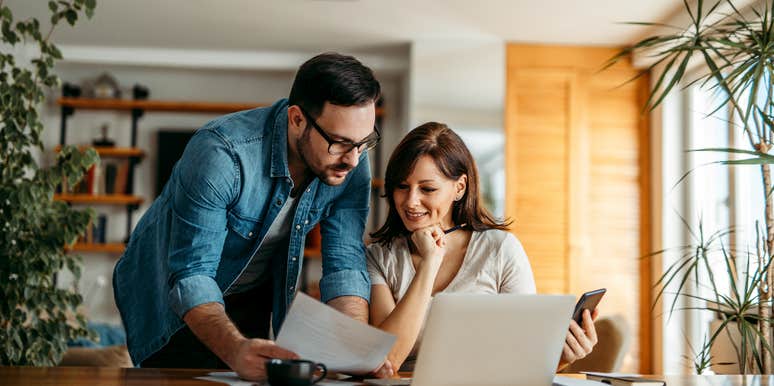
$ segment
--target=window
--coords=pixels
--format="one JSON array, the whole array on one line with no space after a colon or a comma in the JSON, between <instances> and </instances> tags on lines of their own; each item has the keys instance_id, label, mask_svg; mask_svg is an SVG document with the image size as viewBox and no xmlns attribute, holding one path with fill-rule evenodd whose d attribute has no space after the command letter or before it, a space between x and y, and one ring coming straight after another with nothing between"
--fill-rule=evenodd
<instances>
[{"instance_id":1,"label":"window","mask_svg":"<svg viewBox=\"0 0 774 386\"><path fill-rule=\"evenodd\" d=\"M751 149L748 137L742 131L740 117L729 108L716 108L726 99L714 89L697 84L671 93L660 108L660 162L661 187L660 234L662 248L671 250L662 256L660 265L662 272L679 259L683 253L694 253L689 249L678 250L679 246L696 245L702 234L705 239L718 232L727 234L719 238L708 255L711 266L724 267L722 248L735 251L738 258L744 258L746 253L755 253L756 222L765 235L765 224L762 217L764 205L760 169L759 165L728 166L717 163L724 160L748 158L750 156L711 151L694 151L700 149L726 148ZM717 317L713 312L704 311L675 312L668 317L676 286L666 289L660 311L664 343L663 354L664 373L693 373L693 359L710 332L710 323ZM709 278L704 271L705 277L699 278L700 285L690 293L705 298L713 298L708 282ZM731 282L722 271L713 278L720 292L729 293ZM706 307L702 300L684 297L677 300L677 307ZM727 359L715 357L713 363ZM739 278L743 278L744 272L738 272Z\"/></svg>"}]
</instances>

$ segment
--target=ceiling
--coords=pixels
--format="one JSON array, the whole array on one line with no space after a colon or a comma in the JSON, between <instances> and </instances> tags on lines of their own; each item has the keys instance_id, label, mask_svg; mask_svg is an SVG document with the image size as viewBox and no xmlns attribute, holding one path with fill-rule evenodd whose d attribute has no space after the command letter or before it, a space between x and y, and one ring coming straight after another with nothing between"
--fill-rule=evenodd
<instances>
[{"instance_id":1,"label":"ceiling","mask_svg":"<svg viewBox=\"0 0 774 386\"><path fill-rule=\"evenodd\" d=\"M56 41L62 44L105 46L249 51L260 50L296 51L339 50L359 50L403 45L416 40L449 39L496 40L553 44L600 45L620 45L634 41L644 33L643 28L618 24L625 21L663 21L683 6L680 0L484 0L476 2L459 0L124 0L98 0L95 18L72 29L65 27L56 32ZM35 15L47 20L47 0L6 0L17 17Z\"/></svg>"}]
</instances>

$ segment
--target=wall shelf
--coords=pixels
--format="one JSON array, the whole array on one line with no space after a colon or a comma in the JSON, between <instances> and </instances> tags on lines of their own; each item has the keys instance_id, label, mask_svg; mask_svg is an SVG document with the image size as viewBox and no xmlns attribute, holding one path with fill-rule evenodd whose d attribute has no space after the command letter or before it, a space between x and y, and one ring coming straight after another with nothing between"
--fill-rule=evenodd
<instances>
[{"instance_id":1,"label":"wall shelf","mask_svg":"<svg viewBox=\"0 0 774 386\"><path fill-rule=\"evenodd\" d=\"M264 103L228 103L189 101L144 100L104 99L98 99L66 97L62 97L57 100L58 105L64 107L92 110L124 110L126 111L137 110L163 112L182 112L205 113L228 113L262 107L269 106ZM376 107L376 116L379 117L385 113L383 107Z\"/></svg>"},{"instance_id":2,"label":"wall shelf","mask_svg":"<svg viewBox=\"0 0 774 386\"><path fill-rule=\"evenodd\" d=\"M143 158L145 154L144 150L134 147L104 147L96 146L82 145L78 147L82 151L89 148L94 148L95 150L101 158ZM55 148L56 153L57 152L61 151L61 146L58 144Z\"/></svg>"},{"instance_id":3,"label":"wall shelf","mask_svg":"<svg viewBox=\"0 0 774 386\"><path fill-rule=\"evenodd\" d=\"M96 253L101 253L122 254L127 246L123 243L117 242L119 243L75 243L72 247L66 248L69 251L75 252Z\"/></svg>"},{"instance_id":4,"label":"wall shelf","mask_svg":"<svg viewBox=\"0 0 774 386\"><path fill-rule=\"evenodd\" d=\"M122 110L126 111L137 110L163 112L187 112L210 113L228 113L260 107L268 106L266 104L256 103L222 103L187 101L138 100L108 99L97 99L81 98L63 97L58 99L58 105L65 107L93 110Z\"/></svg>"},{"instance_id":5,"label":"wall shelf","mask_svg":"<svg viewBox=\"0 0 774 386\"><path fill-rule=\"evenodd\" d=\"M134 195L120 194L93 195L89 194L54 194L54 200L58 200L70 203L77 204L113 205L140 205L144 200L142 197Z\"/></svg>"}]
</instances>

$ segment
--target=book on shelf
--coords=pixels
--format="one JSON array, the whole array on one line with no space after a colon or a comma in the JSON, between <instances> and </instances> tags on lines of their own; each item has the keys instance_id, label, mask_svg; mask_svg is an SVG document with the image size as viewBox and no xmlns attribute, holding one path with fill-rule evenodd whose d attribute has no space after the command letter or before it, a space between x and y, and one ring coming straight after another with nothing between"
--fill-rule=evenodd
<instances>
[{"instance_id":1,"label":"book on shelf","mask_svg":"<svg viewBox=\"0 0 774 386\"><path fill-rule=\"evenodd\" d=\"M611 373L589 372L582 372L586 375L587 379L600 382L614 386L666 386L665 382L661 380L642 376L637 374Z\"/></svg>"},{"instance_id":2,"label":"book on shelf","mask_svg":"<svg viewBox=\"0 0 774 386\"><path fill-rule=\"evenodd\" d=\"M97 218L96 222L93 226L93 231L94 243L105 244L106 240L106 236L107 216L104 214L100 214Z\"/></svg>"},{"instance_id":3,"label":"book on shelf","mask_svg":"<svg viewBox=\"0 0 774 386\"><path fill-rule=\"evenodd\" d=\"M78 243L89 244L106 244L107 220L107 215L103 214L99 214L95 220L89 223L83 235L79 236Z\"/></svg>"},{"instance_id":4,"label":"book on shelf","mask_svg":"<svg viewBox=\"0 0 774 386\"><path fill-rule=\"evenodd\" d=\"M62 188L57 190L66 193L95 195L116 194L126 194L129 169L129 160L114 161L110 160L93 165L85 174L83 178L72 187L67 186L66 180L62 182Z\"/></svg>"},{"instance_id":5,"label":"book on shelf","mask_svg":"<svg viewBox=\"0 0 774 386\"><path fill-rule=\"evenodd\" d=\"M87 227L84 233L79 240L79 242L87 244L92 244L94 239L93 238L93 227L91 221L87 226Z\"/></svg>"},{"instance_id":6,"label":"book on shelf","mask_svg":"<svg viewBox=\"0 0 774 386\"><path fill-rule=\"evenodd\" d=\"M96 163L90 167L86 174L86 188L84 193L88 194L95 195L101 194L105 190L100 190L101 170L101 165L98 164L100 163Z\"/></svg>"},{"instance_id":7,"label":"book on shelf","mask_svg":"<svg viewBox=\"0 0 774 386\"><path fill-rule=\"evenodd\" d=\"M117 165L115 181L113 185L113 190L115 194L126 194L129 170L129 163L126 159Z\"/></svg>"},{"instance_id":8,"label":"book on shelf","mask_svg":"<svg viewBox=\"0 0 774 386\"><path fill-rule=\"evenodd\" d=\"M104 169L104 182L105 188L104 190L105 194L115 194L115 186L117 173L118 169L118 165L113 162L106 162Z\"/></svg>"}]
</instances>

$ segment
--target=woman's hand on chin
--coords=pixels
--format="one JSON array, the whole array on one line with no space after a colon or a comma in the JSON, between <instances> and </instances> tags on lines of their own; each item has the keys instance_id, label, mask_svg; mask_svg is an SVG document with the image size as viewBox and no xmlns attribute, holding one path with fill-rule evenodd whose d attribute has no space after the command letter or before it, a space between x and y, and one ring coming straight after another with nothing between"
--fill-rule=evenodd
<instances>
[{"instance_id":1,"label":"woman's hand on chin","mask_svg":"<svg viewBox=\"0 0 774 386\"><path fill-rule=\"evenodd\" d=\"M440 264L446 251L445 235L442 228L438 225L434 225L419 229L413 232L411 236L411 240L415 248L416 252L422 259L422 264L429 263L433 263L437 268Z\"/></svg>"}]
</instances>

